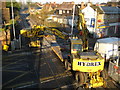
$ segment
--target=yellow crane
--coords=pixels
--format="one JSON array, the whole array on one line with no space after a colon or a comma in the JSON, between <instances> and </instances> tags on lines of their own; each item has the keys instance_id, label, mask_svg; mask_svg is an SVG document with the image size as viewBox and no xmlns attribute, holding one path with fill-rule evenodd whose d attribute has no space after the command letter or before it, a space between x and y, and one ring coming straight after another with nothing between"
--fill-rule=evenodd
<instances>
[{"instance_id":1,"label":"yellow crane","mask_svg":"<svg viewBox=\"0 0 120 90\"><path fill-rule=\"evenodd\" d=\"M31 28L33 29L24 30L23 28L20 32L22 36L23 35L25 37L27 37L31 39L31 41L29 45L29 46L34 47L40 47L40 41L35 39L38 38L46 36L51 34L56 35L61 38L64 39L68 39L68 35L66 34L65 34L57 29L43 26L35 25Z\"/></svg>"},{"instance_id":2,"label":"yellow crane","mask_svg":"<svg viewBox=\"0 0 120 90\"><path fill-rule=\"evenodd\" d=\"M68 39L68 36L66 34L62 34L64 33L58 30L58 29L46 27L44 26L34 25L31 30L23 30L25 29L21 30L21 34L25 36L26 37L32 38L33 37L41 37L45 36L44 33L48 33L48 35L51 34L57 35L59 37L63 39Z\"/></svg>"},{"instance_id":3,"label":"yellow crane","mask_svg":"<svg viewBox=\"0 0 120 90\"><path fill-rule=\"evenodd\" d=\"M68 59L64 60L65 67L67 70L71 70L75 72L75 78L77 82L78 86L84 86L86 88L94 88L103 86L107 86L106 85L105 79L107 78L107 74L105 73L104 66L104 60L102 56L98 53L94 51L89 51L88 48L88 32L85 22L83 13L79 12L78 26L78 30L81 30L82 32L82 39L78 37L72 37L74 38L70 39L70 42L71 46L70 44L71 52L69 57L68 55Z\"/></svg>"},{"instance_id":4,"label":"yellow crane","mask_svg":"<svg viewBox=\"0 0 120 90\"><path fill-rule=\"evenodd\" d=\"M106 74L104 72L104 60L99 53L98 53L94 51L89 51L88 48L88 41L87 37L88 35L88 31L85 23L84 16L83 14L79 12L78 26L78 30L80 30L79 28L81 25L82 35L82 39L79 39L79 37L74 37L70 39L70 57L69 55L67 59L60 58L63 63L64 61L65 67L67 70L71 70L75 72L75 78L77 82L78 86L84 86L86 88L94 88L98 87L105 86L106 83L104 79L106 79ZM40 37L47 36L43 33L51 33L56 35L64 39L68 39L67 35L64 34L58 30L53 28L49 28L44 26L39 26L35 25L31 30L22 30L21 33L22 34L27 37L33 38L34 37ZM55 51L54 48L56 47L52 47L53 51ZM57 52L55 52L55 53L59 56Z\"/></svg>"}]
</instances>

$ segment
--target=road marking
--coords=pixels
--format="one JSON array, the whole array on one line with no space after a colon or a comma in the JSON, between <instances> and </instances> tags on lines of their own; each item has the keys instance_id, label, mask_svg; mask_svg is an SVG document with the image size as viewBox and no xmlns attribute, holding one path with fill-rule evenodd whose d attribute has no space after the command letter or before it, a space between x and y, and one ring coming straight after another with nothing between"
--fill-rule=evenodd
<instances>
[{"instance_id":1,"label":"road marking","mask_svg":"<svg viewBox=\"0 0 120 90\"><path fill-rule=\"evenodd\" d=\"M20 53L9 55L11 56L3 57L3 61L4 59L8 59L12 58L12 59L17 57L12 57L18 55L18 57L21 57L23 55L29 55L33 53L29 52L20 52Z\"/></svg>"},{"instance_id":2,"label":"road marking","mask_svg":"<svg viewBox=\"0 0 120 90\"><path fill-rule=\"evenodd\" d=\"M17 88L22 87L27 85L34 84L33 80L32 82L28 82L17 84L6 88Z\"/></svg>"},{"instance_id":3,"label":"road marking","mask_svg":"<svg viewBox=\"0 0 120 90\"><path fill-rule=\"evenodd\" d=\"M48 63L43 63L43 64L39 66L41 67L47 64Z\"/></svg>"},{"instance_id":4,"label":"road marking","mask_svg":"<svg viewBox=\"0 0 120 90\"><path fill-rule=\"evenodd\" d=\"M12 64L15 64L20 61L25 60L27 59L21 59L17 61L4 66L1 68L4 68Z\"/></svg>"},{"instance_id":5,"label":"road marking","mask_svg":"<svg viewBox=\"0 0 120 90\"><path fill-rule=\"evenodd\" d=\"M26 72L22 74L11 80L10 80L1 86L4 86L8 84L17 79L23 76L28 73L30 72Z\"/></svg>"},{"instance_id":6,"label":"road marking","mask_svg":"<svg viewBox=\"0 0 120 90\"><path fill-rule=\"evenodd\" d=\"M75 87L77 83L72 83L74 84L65 85L59 88L69 88L67 87L74 86L75 84Z\"/></svg>"},{"instance_id":7,"label":"road marking","mask_svg":"<svg viewBox=\"0 0 120 90\"><path fill-rule=\"evenodd\" d=\"M39 84L38 83L34 83L34 84L22 86L21 87L17 87L16 89L23 88L35 85Z\"/></svg>"},{"instance_id":8,"label":"road marking","mask_svg":"<svg viewBox=\"0 0 120 90\"><path fill-rule=\"evenodd\" d=\"M17 69L22 67L23 68L27 68L28 69L29 68L28 64L14 64L17 65L13 67L9 66L5 68L2 69L5 70L10 70Z\"/></svg>"},{"instance_id":9,"label":"road marking","mask_svg":"<svg viewBox=\"0 0 120 90\"><path fill-rule=\"evenodd\" d=\"M43 78L40 78L40 82L43 83L48 82L53 80L58 79L65 77L72 76L71 72L67 72L69 73L63 73L52 76Z\"/></svg>"},{"instance_id":10,"label":"road marking","mask_svg":"<svg viewBox=\"0 0 120 90\"><path fill-rule=\"evenodd\" d=\"M23 71L11 70L3 70L1 71L10 72L18 72L25 73L27 71Z\"/></svg>"}]
</instances>

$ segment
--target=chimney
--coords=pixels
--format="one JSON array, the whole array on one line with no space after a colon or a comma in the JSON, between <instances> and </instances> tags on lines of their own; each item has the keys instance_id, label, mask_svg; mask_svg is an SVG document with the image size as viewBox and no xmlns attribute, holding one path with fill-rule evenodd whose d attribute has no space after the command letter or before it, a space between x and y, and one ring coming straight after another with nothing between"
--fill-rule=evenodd
<instances>
[{"instance_id":1,"label":"chimney","mask_svg":"<svg viewBox=\"0 0 120 90\"><path fill-rule=\"evenodd\" d=\"M6 8L6 2L2 2L2 8Z\"/></svg>"},{"instance_id":2,"label":"chimney","mask_svg":"<svg viewBox=\"0 0 120 90\"><path fill-rule=\"evenodd\" d=\"M84 2L81 2L81 9L85 8L85 6Z\"/></svg>"},{"instance_id":3,"label":"chimney","mask_svg":"<svg viewBox=\"0 0 120 90\"><path fill-rule=\"evenodd\" d=\"M87 6L91 6L91 3L89 2L88 1Z\"/></svg>"},{"instance_id":4,"label":"chimney","mask_svg":"<svg viewBox=\"0 0 120 90\"><path fill-rule=\"evenodd\" d=\"M96 6L100 6L101 5L97 3Z\"/></svg>"},{"instance_id":5,"label":"chimney","mask_svg":"<svg viewBox=\"0 0 120 90\"><path fill-rule=\"evenodd\" d=\"M73 0L72 2L69 3L71 4L75 4Z\"/></svg>"}]
</instances>

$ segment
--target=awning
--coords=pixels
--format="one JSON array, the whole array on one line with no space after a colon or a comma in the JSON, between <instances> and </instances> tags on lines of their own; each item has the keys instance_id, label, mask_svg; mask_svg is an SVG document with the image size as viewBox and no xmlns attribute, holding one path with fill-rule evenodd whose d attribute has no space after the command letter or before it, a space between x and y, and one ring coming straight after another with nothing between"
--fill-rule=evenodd
<instances>
[{"instance_id":1,"label":"awning","mask_svg":"<svg viewBox=\"0 0 120 90\"><path fill-rule=\"evenodd\" d=\"M96 28L106 28L110 26L103 24L101 25L100 25Z\"/></svg>"}]
</instances>

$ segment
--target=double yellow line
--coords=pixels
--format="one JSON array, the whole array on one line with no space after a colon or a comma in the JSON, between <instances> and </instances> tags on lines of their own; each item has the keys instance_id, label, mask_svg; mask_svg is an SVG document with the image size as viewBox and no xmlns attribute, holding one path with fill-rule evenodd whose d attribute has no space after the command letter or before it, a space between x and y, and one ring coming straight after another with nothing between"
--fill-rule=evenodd
<instances>
[{"instance_id":1,"label":"double yellow line","mask_svg":"<svg viewBox=\"0 0 120 90\"><path fill-rule=\"evenodd\" d=\"M42 83L50 81L64 77L71 76L72 76L72 73L71 72L67 72L65 73L61 73L53 76L42 78L40 78L40 82Z\"/></svg>"}]
</instances>

